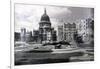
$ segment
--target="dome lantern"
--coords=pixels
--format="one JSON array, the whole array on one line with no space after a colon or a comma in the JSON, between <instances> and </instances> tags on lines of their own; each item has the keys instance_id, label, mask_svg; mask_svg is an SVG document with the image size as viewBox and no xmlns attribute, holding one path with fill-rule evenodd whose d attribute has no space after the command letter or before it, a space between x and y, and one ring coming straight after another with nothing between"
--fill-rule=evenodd
<instances>
[{"instance_id":1,"label":"dome lantern","mask_svg":"<svg viewBox=\"0 0 100 69\"><path fill-rule=\"evenodd\" d=\"M50 22L50 19L48 15L47 16L46 7L44 10L44 13L41 17L41 21L46 21Z\"/></svg>"}]
</instances>

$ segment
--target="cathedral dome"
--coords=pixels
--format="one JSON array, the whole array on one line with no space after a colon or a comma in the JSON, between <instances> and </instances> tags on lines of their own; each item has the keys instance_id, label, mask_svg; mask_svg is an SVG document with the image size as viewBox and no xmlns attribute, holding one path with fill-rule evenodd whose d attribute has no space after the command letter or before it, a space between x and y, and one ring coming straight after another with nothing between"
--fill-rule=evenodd
<instances>
[{"instance_id":1,"label":"cathedral dome","mask_svg":"<svg viewBox=\"0 0 100 69\"><path fill-rule=\"evenodd\" d=\"M44 13L41 18L41 21L46 21L50 22L50 19L46 12L46 8L44 11Z\"/></svg>"}]
</instances>

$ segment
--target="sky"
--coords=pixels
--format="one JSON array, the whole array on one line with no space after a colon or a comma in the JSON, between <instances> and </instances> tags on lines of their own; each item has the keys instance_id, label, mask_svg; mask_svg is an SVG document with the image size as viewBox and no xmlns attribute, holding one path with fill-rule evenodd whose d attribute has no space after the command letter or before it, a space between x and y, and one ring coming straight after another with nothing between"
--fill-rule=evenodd
<instances>
[{"instance_id":1,"label":"sky","mask_svg":"<svg viewBox=\"0 0 100 69\"><path fill-rule=\"evenodd\" d=\"M46 7L47 14L50 18L50 20L53 28L54 26L55 30L57 30L57 26L60 24L65 23L72 23L76 21L81 19L85 19L91 17L92 14L93 16L93 12L91 12L91 8L92 10L93 8L76 7L62 6L55 6L41 5L37 5L21 4L15 4L15 12L14 10L15 16L15 30L16 32L20 32L21 28L25 28L29 31L36 30L38 30L39 26L39 24L42 14L43 16L44 10Z\"/></svg>"}]
</instances>

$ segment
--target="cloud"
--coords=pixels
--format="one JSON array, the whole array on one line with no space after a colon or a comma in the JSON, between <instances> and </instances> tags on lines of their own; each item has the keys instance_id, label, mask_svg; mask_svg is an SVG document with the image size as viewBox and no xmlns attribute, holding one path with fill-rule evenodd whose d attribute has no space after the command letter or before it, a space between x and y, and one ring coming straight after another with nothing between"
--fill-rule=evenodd
<instances>
[{"instance_id":1,"label":"cloud","mask_svg":"<svg viewBox=\"0 0 100 69\"><path fill-rule=\"evenodd\" d=\"M39 24L38 26L41 16L42 16L44 12L44 8L46 8L47 12L47 13L50 17L51 20L53 24L51 25L56 26L56 23L59 22L58 19L59 21L58 17L59 19L61 15L65 15L66 14L64 13L69 14L72 12L67 8L65 8L53 6L46 6L32 5L28 5L16 4L15 7L15 21L16 25L15 23L17 29L18 28L25 27L29 29L29 28L32 29L30 28L38 29Z\"/></svg>"},{"instance_id":2,"label":"cloud","mask_svg":"<svg viewBox=\"0 0 100 69\"><path fill-rule=\"evenodd\" d=\"M71 14L71 10L70 12L69 8L65 7L57 7L51 6L53 7L48 7L47 11L50 16L53 17L59 17L57 16L61 17L59 16L64 15L67 14L65 15L70 14Z\"/></svg>"},{"instance_id":3,"label":"cloud","mask_svg":"<svg viewBox=\"0 0 100 69\"><path fill-rule=\"evenodd\" d=\"M53 28L54 26L57 30L57 25L63 23L69 22L73 22L78 19L80 18L84 18L89 16L89 9L91 8L86 8L72 7L66 7L58 6L60 7L56 6L48 6L44 5L46 6L40 5L28 5L20 4L16 4L15 7L15 26L16 30L15 31L20 29L21 27L25 27L25 28L30 30L34 29L38 29L39 25L40 19L44 12L44 8L46 8L47 13L50 18Z\"/></svg>"}]
</instances>

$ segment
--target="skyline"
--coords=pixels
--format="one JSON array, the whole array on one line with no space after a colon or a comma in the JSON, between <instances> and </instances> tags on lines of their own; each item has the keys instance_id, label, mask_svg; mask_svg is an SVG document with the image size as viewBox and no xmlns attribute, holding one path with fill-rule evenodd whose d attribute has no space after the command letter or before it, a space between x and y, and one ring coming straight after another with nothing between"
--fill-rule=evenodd
<instances>
[{"instance_id":1,"label":"skyline","mask_svg":"<svg viewBox=\"0 0 100 69\"><path fill-rule=\"evenodd\" d=\"M19 32L22 27L23 29L23 27L30 31L35 30L37 30L39 26L39 24L41 17L42 16L44 12L44 8L46 8L47 13L50 18L52 26L53 27L57 30L57 25L64 23L68 23L68 22L72 23L76 21L76 20L85 19L91 17L93 14L93 12L91 12L91 8L92 10L93 8L76 7L70 7L64 6L66 7L58 6L51 6L45 5L47 6L43 5L30 5L16 4L15 7L15 32Z\"/></svg>"}]
</instances>

